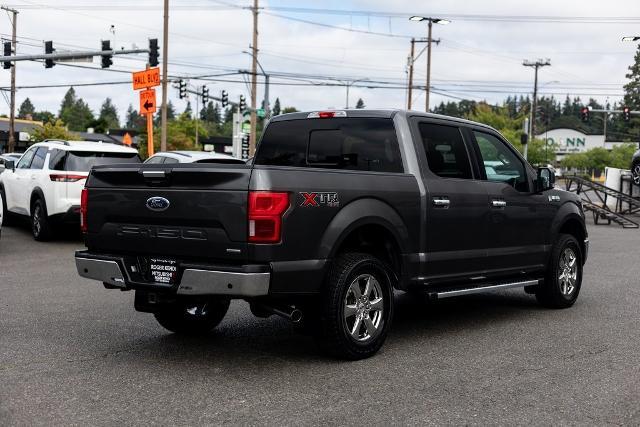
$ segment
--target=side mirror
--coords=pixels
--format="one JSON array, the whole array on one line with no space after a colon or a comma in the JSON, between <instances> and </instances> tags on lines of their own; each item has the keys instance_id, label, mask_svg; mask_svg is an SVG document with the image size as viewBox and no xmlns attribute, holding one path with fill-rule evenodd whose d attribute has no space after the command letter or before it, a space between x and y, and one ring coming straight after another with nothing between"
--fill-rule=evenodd
<instances>
[{"instance_id":1,"label":"side mirror","mask_svg":"<svg viewBox=\"0 0 640 427\"><path fill-rule=\"evenodd\" d=\"M9 169L13 171L15 171L15 162L10 160L6 160L4 164L5 165L5 169Z\"/></svg>"},{"instance_id":2,"label":"side mirror","mask_svg":"<svg viewBox=\"0 0 640 427\"><path fill-rule=\"evenodd\" d=\"M542 192L548 190L553 189L555 184L555 175L554 171L550 168L544 167L540 167L542 168L538 168L536 184L538 192Z\"/></svg>"}]
</instances>

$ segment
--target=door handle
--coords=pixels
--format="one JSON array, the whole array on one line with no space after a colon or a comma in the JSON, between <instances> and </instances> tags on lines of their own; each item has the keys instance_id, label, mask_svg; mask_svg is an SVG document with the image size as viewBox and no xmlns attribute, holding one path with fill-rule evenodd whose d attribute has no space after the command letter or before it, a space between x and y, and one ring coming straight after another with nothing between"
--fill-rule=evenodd
<instances>
[{"instance_id":1,"label":"door handle","mask_svg":"<svg viewBox=\"0 0 640 427\"><path fill-rule=\"evenodd\" d=\"M507 202L503 200L492 200L492 202L491 203L493 207L499 208L503 208L507 206Z\"/></svg>"},{"instance_id":2,"label":"door handle","mask_svg":"<svg viewBox=\"0 0 640 427\"><path fill-rule=\"evenodd\" d=\"M448 208L450 204L450 200L448 198L440 197L434 197L433 199L432 197L432 202L433 206L441 208Z\"/></svg>"}]
</instances>

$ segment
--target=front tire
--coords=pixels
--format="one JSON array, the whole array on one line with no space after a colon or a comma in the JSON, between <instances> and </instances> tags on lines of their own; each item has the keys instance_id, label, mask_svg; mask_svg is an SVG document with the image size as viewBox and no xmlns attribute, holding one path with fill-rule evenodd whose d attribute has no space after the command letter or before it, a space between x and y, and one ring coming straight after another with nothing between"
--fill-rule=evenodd
<instances>
[{"instance_id":1,"label":"front tire","mask_svg":"<svg viewBox=\"0 0 640 427\"><path fill-rule=\"evenodd\" d=\"M637 161L632 164L631 170L632 174L632 179L634 184L640 186L640 161Z\"/></svg>"},{"instance_id":2,"label":"front tire","mask_svg":"<svg viewBox=\"0 0 640 427\"><path fill-rule=\"evenodd\" d=\"M581 287L583 266L583 258L581 249L577 240L572 235L562 234L559 237L552 250L550 261L543 285L539 285L536 294L537 299L540 304L546 307L553 308L567 308L573 305L577 299Z\"/></svg>"},{"instance_id":3,"label":"front tire","mask_svg":"<svg viewBox=\"0 0 640 427\"><path fill-rule=\"evenodd\" d=\"M393 290L389 273L384 264L376 258L368 254L356 253L345 253L337 258L330 271L324 290L317 333L318 342L323 349L339 358L353 360L363 359L374 355L382 346L390 328L393 315Z\"/></svg>"},{"instance_id":4,"label":"front tire","mask_svg":"<svg viewBox=\"0 0 640 427\"><path fill-rule=\"evenodd\" d=\"M168 330L177 334L190 335L203 335L208 333L218 325L223 319L229 309L230 299L214 298L198 301L180 300L164 308L159 312L153 314L159 324Z\"/></svg>"},{"instance_id":5,"label":"front tire","mask_svg":"<svg viewBox=\"0 0 640 427\"><path fill-rule=\"evenodd\" d=\"M46 241L50 239L52 234L51 225L48 216L45 204L42 200L38 199L33 204L31 212L31 227L33 236L36 241Z\"/></svg>"}]
</instances>

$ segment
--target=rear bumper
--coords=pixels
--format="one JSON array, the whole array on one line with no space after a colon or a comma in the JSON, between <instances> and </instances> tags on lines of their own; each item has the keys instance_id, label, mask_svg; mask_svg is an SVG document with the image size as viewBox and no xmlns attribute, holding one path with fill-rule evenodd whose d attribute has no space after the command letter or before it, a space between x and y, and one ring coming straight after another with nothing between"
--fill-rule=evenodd
<instances>
[{"instance_id":1,"label":"rear bumper","mask_svg":"<svg viewBox=\"0 0 640 427\"><path fill-rule=\"evenodd\" d=\"M73 205L65 212L57 214L52 215L49 217L51 220L66 224L80 224L80 205Z\"/></svg>"},{"instance_id":2,"label":"rear bumper","mask_svg":"<svg viewBox=\"0 0 640 427\"><path fill-rule=\"evenodd\" d=\"M123 257L93 254L86 251L77 251L75 257L78 274L83 277L99 281L124 290L131 289L140 289L164 291L181 295L220 295L240 297L256 297L269 295L271 273L268 265L253 265L231 266L226 267L207 265L195 265L187 264L181 265L181 275L177 284L170 285L148 282L134 281L127 270L125 261Z\"/></svg>"}]
</instances>

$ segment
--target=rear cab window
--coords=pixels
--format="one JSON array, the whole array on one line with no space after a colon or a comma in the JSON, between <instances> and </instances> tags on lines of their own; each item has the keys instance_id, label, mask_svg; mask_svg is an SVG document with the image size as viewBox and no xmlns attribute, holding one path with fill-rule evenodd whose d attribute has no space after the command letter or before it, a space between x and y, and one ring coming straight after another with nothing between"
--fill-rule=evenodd
<instances>
[{"instance_id":1,"label":"rear cab window","mask_svg":"<svg viewBox=\"0 0 640 427\"><path fill-rule=\"evenodd\" d=\"M298 119L272 122L266 129L258 148L254 164L265 165L336 169L393 173L402 173L404 170L393 120L389 118L338 117L340 118L306 119Z\"/></svg>"},{"instance_id":2,"label":"rear cab window","mask_svg":"<svg viewBox=\"0 0 640 427\"><path fill-rule=\"evenodd\" d=\"M89 172L93 166L127 163L142 163L137 153L98 152L84 151L69 151L57 150L60 152L50 155L50 169L57 170L80 172Z\"/></svg>"}]
</instances>

